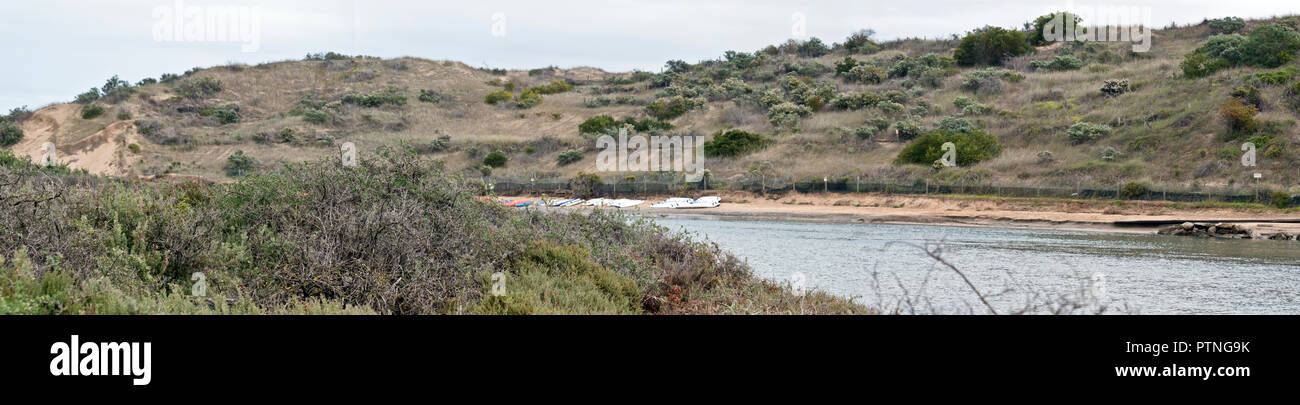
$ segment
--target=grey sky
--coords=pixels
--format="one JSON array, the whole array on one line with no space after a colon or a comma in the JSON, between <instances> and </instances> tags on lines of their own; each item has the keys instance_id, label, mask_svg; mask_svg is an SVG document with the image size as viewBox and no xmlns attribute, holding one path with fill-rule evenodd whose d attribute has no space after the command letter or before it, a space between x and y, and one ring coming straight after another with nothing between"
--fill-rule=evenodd
<instances>
[{"instance_id":1,"label":"grey sky","mask_svg":"<svg viewBox=\"0 0 1300 405\"><path fill-rule=\"evenodd\" d=\"M409 56L462 61L473 66L516 68L593 66L612 71L637 69L657 71L669 58L694 62L718 57L727 49L751 51L792 38L798 14L804 17L807 34L833 43L862 28L875 28L878 39L946 36L986 25L1015 27L1047 11L1071 6L1150 6L1153 25L1184 24L1222 16L1263 17L1296 13L1300 7L1294 0L1254 1L1197 0L1105 1L958 1L954 0L868 1L701 1L679 0L637 1L466 1L322 0L315 1L183 0L184 8L248 6L260 10L260 45L255 52L242 52L241 42L155 42L156 8L176 9L175 0L70 1L66 0L0 0L0 35L5 39L0 67L0 109L26 105L35 108L56 102L65 102L116 74L129 81L231 62L255 63L302 58L305 53L330 51L386 57ZM505 28L504 36L494 35L493 26Z\"/></svg>"}]
</instances>

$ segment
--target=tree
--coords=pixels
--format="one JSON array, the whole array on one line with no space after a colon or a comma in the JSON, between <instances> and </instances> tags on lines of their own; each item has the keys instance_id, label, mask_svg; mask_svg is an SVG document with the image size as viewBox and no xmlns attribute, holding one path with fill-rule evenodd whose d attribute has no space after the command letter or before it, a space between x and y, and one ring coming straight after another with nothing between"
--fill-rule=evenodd
<instances>
[{"instance_id":1,"label":"tree","mask_svg":"<svg viewBox=\"0 0 1300 405\"><path fill-rule=\"evenodd\" d=\"M959 65L965 66L988 65L999 65L1003 59L1030 53L1034 49L1028 43L1024 32L1008 30L998 27L987 26L971 32L964 37L954 51L953 57Z\"/></svg>"},{"instance_id":2,"label":"tree","mask_svg":"<svg viewBox=\"0 0 1300 405\"><path fill-rule=\"evenodd\" d=\"M798 46L797 51L798 55L802 57L811 58L819 57L825 55L830 52L830 50L823 41L818 38L814 37L804 42Z\"/></svg>"},{"instance_id":3,"label":"tree","mask_svg":"<svg viewBox=\"0 0 1300 405\"><path fill-rule=\"evenodd\" d=\"M1063 33L1064 28L1069 26L1078 27L1083 19L1077 15L1066 12L1056 12L1045 15L1036 18L1029 33L1029 40L1031 45L1036 46L1042 46L1047 45L1051 42L1044 36L1044 28L1049 24L1054 24L1057 20L1061 25L1058 31ZM1058 14L1060 17L1058 21Z\"/></svg>"},{"instance_id":4,"label":"tree","mask_svg":"<svg viewBox=\"0 0 1300 405\"><path fill-rule=\"evenodd\" d=\"M0 122L0 147L7 147L15 144L21 140L23 136L23 132L19 126L15 123L7 121Z\"/></svg>"}]
</instances>

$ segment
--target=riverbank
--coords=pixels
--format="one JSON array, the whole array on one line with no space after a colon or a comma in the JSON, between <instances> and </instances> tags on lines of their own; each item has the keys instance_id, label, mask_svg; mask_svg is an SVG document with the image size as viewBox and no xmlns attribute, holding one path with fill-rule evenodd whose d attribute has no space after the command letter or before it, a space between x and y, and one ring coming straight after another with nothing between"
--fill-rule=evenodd
<instances>
[{"instance_id":1,"label":"riverbank","mask_svg":"<svg viewBox=\"0 0 1300 405\"><path fill-rule=\"evenodd\" d=\"M650 204L674 196L654 195L627 197L646 200L647 204L623 210L653 216L701 216L732 220L935 225L949 226L1088 231L1114 233L1155 234L1159 227L1116 226L1115 222L1132 221L1186 221L1190 222L1270 220L1300 218L1300 213L1273 209L1260 205L1209 203L1190 204L1158 201L1073 200L1038 198L1010 198L950 195L938 196L897 195L859 193L833 194L807 194L791 193L765 196L747 192L718 191L707 194L722 197L722 206L708 209L671 209L649 208ZM1240 226L1265 232L1300 233L1300 224L1244 223ZM531 197L504 197L508 199L526 199Z\"/></svg>"}]
</instances>

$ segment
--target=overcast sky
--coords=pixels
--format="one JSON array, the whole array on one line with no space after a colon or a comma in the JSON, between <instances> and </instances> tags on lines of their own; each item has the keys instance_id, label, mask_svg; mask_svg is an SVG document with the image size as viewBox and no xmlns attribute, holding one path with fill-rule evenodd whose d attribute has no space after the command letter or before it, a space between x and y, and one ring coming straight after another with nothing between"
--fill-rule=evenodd
<instances>
[{"instance_id":1,"label":"overcast sky","mask_svg":"<svg viewBox=\"0 0 1300 405\"><path fill-rule=\"evenodd\" d=\"M680 59L692 62L719 57L726 49L751 51L801 35L836 42L860 28L874 28L878 39L906 37L943 37L986 25L1013 27L1055 8L1108 6L1149 7L1153 25L1184 24L1222 16L1262 17L1300 13L1300 4L1294 0L1252 1L1197 0L1105 1L970 1L950 0L830 1L684 0L604 1L534 0L530 1L268 0L120 0L0 0L0 62L0 109L27 105L34 109L55 102L65 102L116 74L129 81L231 62L255 63L302 58L306 53L330 51L386 57L410 56L461 61L473 66L514 68L594 66L612 71L643 70L658 71L666 60ZM186 42L184 33L194 16L186 13L244 6L248 30L225 41L206 33Z\"/></svg>"}]
</instances>

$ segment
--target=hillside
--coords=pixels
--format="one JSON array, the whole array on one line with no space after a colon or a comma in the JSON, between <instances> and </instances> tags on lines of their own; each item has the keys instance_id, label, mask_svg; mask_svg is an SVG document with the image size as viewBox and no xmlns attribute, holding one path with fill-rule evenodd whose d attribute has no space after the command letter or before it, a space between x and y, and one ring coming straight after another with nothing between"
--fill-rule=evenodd
<instances>
[{"instance_id":1,"label":"hillside","mask_svg":"<svg viewBox=\"0 0 1300 405\"><path fill-rule=\"evenodd\" d=\"M1150 52L1133 53L1128 42L1053 44L1007 60L999 67L959 66L950 59L959 40L900 40L877 43L853 37L822 52L794 42L693 64L670 62L664 72L609 73L594 68L514 70L481 70L456 62L404 58L388 60L325 53L297 61L212 67L133 84L110 82L97 100L43 107L21 121L24 138L12 147L16 154L38 160L43 142L55 142L62 161L97 174L144 177L174 172L230 182L229 158L240 151L264 167L334 156L343 141L357 144L364 160L383 147L407 143L426 156L444 160L450 169L472 177L562 179L595 170L596 151L593 134L581 134L578 126L594 116L650 120L653 111L673 128L649 120L648 133L712 135L723 129L738 129L770 138L766 148L739 157L711 157L705 165L713 178L738 180L760 176L793 180L866 176L946 182L970 181L1029 186L1117 185L1136 181L1156 188L1198 190L1254 187L1250 176L1258 171L1266 188L1300 194L1295 95L1291 94L1298 62L1276 68L1230 67L1201 78L1186 78L1179 64L1211 36L1209 24L1156 29ZM935 171L927 164L896 163L910 132L927 132L956 117L995 136L1001 148L983 161ZM1249 134L1235 134L1219 112L1234 99L1234 89L1257 88L1258 129ZM1080 122L1110 127L1081 142L1070 137L1071 127ZM1240 166L1242 141L1258 143L1258 168ZM1129 92L1110 96L1101 91L1107 80L1128 80ZM484 156L500 150L508 157L504 167L483 169ZM1295 23L1296 17L1247 21L1242 34L1266 24ZM675 118L673 108L647 108L647 104L675 102L687 111ZM561 153L584 150L577 162L560 164ZM865 68L836 73L846 57ZM484 101L503 89L511 95L494 106ZM1282 71L1280 81L1262 82L1257 74ZM82 118L89 105L104 109L98 117Z\"/></svg>"}]
</instances>

